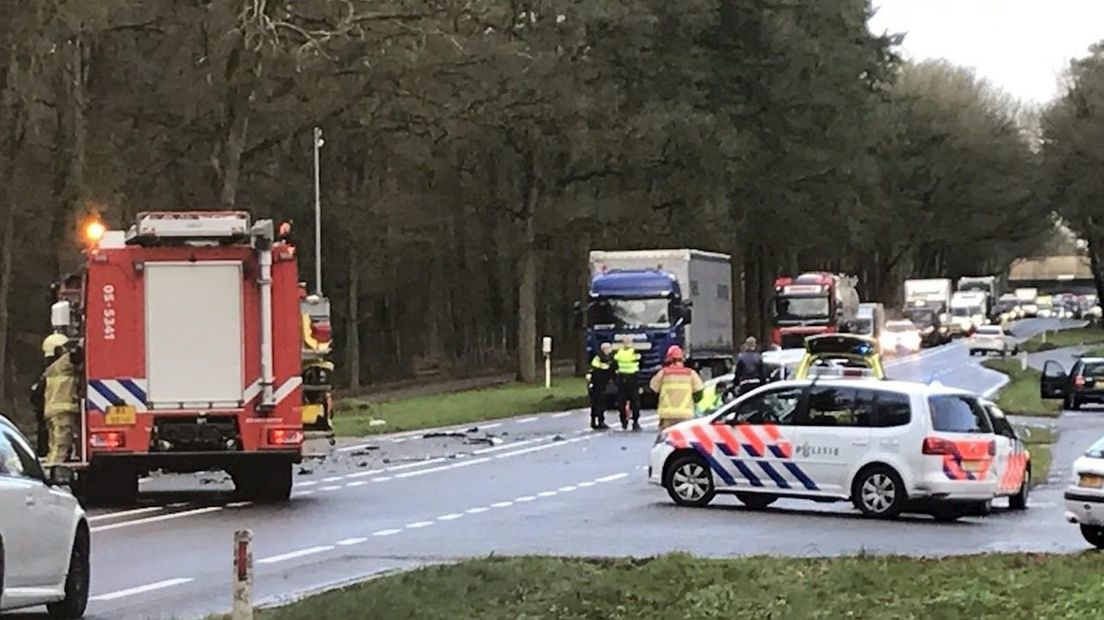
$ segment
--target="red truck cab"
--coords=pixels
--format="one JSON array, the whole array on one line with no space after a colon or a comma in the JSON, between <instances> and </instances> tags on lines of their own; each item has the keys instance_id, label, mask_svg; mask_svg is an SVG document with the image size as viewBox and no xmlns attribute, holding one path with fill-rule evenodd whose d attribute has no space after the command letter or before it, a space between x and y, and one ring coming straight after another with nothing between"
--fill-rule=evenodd
<instances>
[{"instance_id":1,"label":"red truck cab","mask_svg":"<svg viewBox=\"0 0 1104 620\"><path fill-rule=\"evenodd\" d=\"M841 332L857 317L859 297L855 289L856 280L849 276L819 272L812 272L793 277L778 277L773 285L775 290L772 337L772 343L785 348L802 348L808 336Z\"/></svg>"},{"instance_id":2,"label":"red truck cab","mask_svg":"<svg viewBox=\"0 0 1104 620\"><path fill-rule=\"evenodd\" d=\"M299 291L295 247L275 239L271 220L252 223L245 212L142 213L129 232L109 231L87 252L74 334L83 342L84 364L79 490L102 503L129 503L137 496L137 478L150 471L181 472L223 470L231 474L240 495L257 501L282 501L290 497L293 465L302 459L302 417Z\"/></svg>"}]
</instances>

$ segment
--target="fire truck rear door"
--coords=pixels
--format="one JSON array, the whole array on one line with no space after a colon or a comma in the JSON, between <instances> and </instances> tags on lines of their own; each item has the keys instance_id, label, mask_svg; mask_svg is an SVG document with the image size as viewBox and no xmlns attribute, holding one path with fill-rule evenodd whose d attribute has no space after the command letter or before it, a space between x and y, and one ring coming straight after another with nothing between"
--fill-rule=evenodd
<instances>
[{"instance_id":1,"label":"fire truck rear door","mask_svg":"<svg viewBox=\"0 0 1104 620\"><path fill-rule=\"evenodd\" d=\"M239 262L191 262L146 262L146 335L148 398L154 408L237 406L243 398L243 366L242 267Z\"/></svg>"}]
</instances>

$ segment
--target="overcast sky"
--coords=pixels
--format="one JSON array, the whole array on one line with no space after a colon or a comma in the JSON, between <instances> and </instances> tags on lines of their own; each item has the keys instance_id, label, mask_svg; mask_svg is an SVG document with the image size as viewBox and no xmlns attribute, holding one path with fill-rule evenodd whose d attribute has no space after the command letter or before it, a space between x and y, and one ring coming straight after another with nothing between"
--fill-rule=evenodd
<instances>
[{"instance_id":1,"label":"overcast sky","mask_svg":"<svg viewBox=\"0 0 1104 620\"><path fill-rule=\"evenodd\" d=\"M904 47L905 56L912 59L945 58L958 65L974 68L977 74L1026 102L1044 103L1056 96L1059 77L1071 58L1085 55L1090 44L1104 40L1104 0L872 0L878 12L870 24L872 32L907 32Z\"/></svg>"}]
</instances>

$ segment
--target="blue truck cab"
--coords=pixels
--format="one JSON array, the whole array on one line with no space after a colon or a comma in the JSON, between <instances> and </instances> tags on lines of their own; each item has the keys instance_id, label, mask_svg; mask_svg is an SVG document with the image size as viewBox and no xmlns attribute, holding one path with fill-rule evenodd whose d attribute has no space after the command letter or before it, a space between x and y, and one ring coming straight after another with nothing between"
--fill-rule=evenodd
<instances>
[{"instance_id":1,"label":"blue truck cab","mask_svg":"<svg viewBox=\"0 0 1104 620\"><path fill-rule=\"evenodd\" d=\"M679 283L673 275L657 270L615 270L595 275L591 281L585 312L586 346L589 359L596 355L602 342L608 342L618 349L625 334L633 337L635 347L641 355L640 381L645 384L662 366L667 349L672 345L684 346L686 328L692 320L690 305L683 298Z\"/></svg>"}]
</instances>

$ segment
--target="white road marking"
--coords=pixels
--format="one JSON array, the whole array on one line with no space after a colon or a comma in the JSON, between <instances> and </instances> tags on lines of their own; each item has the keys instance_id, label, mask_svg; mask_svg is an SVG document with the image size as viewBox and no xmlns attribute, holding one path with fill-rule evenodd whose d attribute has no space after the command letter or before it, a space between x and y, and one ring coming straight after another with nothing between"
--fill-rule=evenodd
<instances>
[{"instance_id":1,"label":"white road marking","mask_svg":"<svg viewBox=\"0 0 1104 620\"><path fill-rule=\"evenodd\" d=\"M520 503L525 503L533 501L537 498L533 496L522 496L514 499L515 502Z\"/></svg>"},{"instance_id":2,"label":"white road marking","mask_svg":"<svg viewBox=\"0 0 1104 620\"><path fill-rule=\"evenodd\" d=\"M500 427L504 424L500 422L495 422L497 423L485 424L479 426L480 430L485 429L491 429Z\"/></svg>"},{"instance_id":3,"label":"white road marking","mask_svg":"<svg viewBox=\"0 0 1104 620\"><path fill-rule=\"evenodd\" d=\"M195 579L189 578L175 578L110 593L90 597L89 601L110 601L177 586L192 582Z\"/></svg>"},{"instance_id":4,"label":"white road marking","mask_svg":"<svg viewBox=\"0 0 1104 620\"><path fill-rule=\"evenodd\" d=\"M480 514L486 512L491 509L487 507L475 507L477 508L472 508L465 511L468 514Z\"/></svg>"},{"instance_id":5,"label":"white road marking","mask_svg":"<svg viewBox=\"0 0 1104 620\"><path fill-rule=\"evenodd\" d=\"M380 473L381 473L385 470L379 469L375 470L371 470L353 473L346 476L348 478L355 478L366 477Z\"/></svg>"},{"instance_id":6,"label":"white road marking","mask_svg":"<svg viewBox=\"0 0 1104 620\"><path fill-rule=\"evenodd\" d=\"M563 493L570 492L577 490L577 486L567 485L569 486L564 486L559 488L558 491Z\"/></svg>"},{"instance_id":7,"label":"white road marking","mask_svg":"<svg viewBox=\"0 0 1104 620\"><path fill-rule=\"evenodd\" d=\"M450 521L459 519L463 517L464 515L460 513L449 513L451 514L442 515L436 518L439 521Z\"/></svg>"},{"instance_id":8,"label":"white road marking","mask_svg":"<svg viewBox=\"0 0 1104 620\"><path fill-rule=\"evenodd\" d=\"M106 525L91 528L91 532L95 533L128 527L165 521L203 514L211 513L223 510L222 506L213 506L203 508L141 519Z\"/></svg>"},{"instance_id":9,"label":"white road marking","mask_svg":"<svg viewBox=\"0 0 1104 620\"><path fill-rule=\"evenodd\" d=\"M609 482L624 478L629 475L626 473L619 473L611 475L602 477L596 479L596 482L602 483Z\"/></svg>"},{"instance_id":10,"label":"white road marking","mask_svg":"<svg viewBox=\"0 0 1104 620\"><path fill-rule=\"evenodd\" d=\"M463 461L444 466L397 474L394 478L406 478L413 477L450 470L479 464L487 462L491 460L490 458L482 458L478 459Z\"/></svg>"},{"instance_id":11,"label":"white road marking","mask_svg":"<svg viewBox=\"0 0 1104 620\"><path fill-rule=\"evenodd\" d=\"M367 541L369 539L360 537L361 538L351 538L342 540L337 542L336 545L341 546L352 546L356 545L361 544Z\"/></svg>"},{"instance_id":12,"label":"white road marking","mask_svg":"<svg viewBox=\"0 0 1104 620\"><path fill-rule=\"evenodd\" d=\"M521 446L552 439L556 435L549 435L547 436L534 438L492 447L479 449L472 452L474 454L478 455L505 450L512 449Z\"/></svg>"},{"instance_id":13,"label":"white road marking","mask_svg":"<svg viewBox=\"0 0 1104 620\"><path fill-rule=\"evenodd\" d=\"M304 549L256 560L260 564L272 564L311 555L333 550L335 547L331 545L324 545Z\"/></svg>"},{"instance_id":14,"label":"white road marking","mask_svg":"<svg viewBox=\"0 0 1104 620\"><path fill-rule=\"evenodd\" d=\"M342 487L335 485L331 485L333 486L328 486L320 487L320 491L330 492L333 491L340 490Z\"/></svg>"},{"instance_id":15,"label":"white road marking","mask_svg":"<svg viewBox=\"0 0 1104 620\"><path fill-rule=\"evenodd\" d=\"M569 416L574 414L574 412L572 411L565 411L567 412L562 412L553 414L549 417L554 418L561 418Z\"/></svg>"},{"instance_id":16,"label":"white road marking","mask_svg":"<svg viewBox=\"0 0 1104 620\"><path fill-rule=\"evenodd\" d=\"M405 527L408 529L418 529L426 527L433 525L433 521L419 521L421 522L416 522L408 524Z\"/></svg>"},{"instance_id":17,"label":"white road marking","mask_svg":"<svg viewBox=\"0 0 1104 620\"><path fill-rule=\"evenodd\" d=\"M91 523L118 518L147 514L164 510L162 506L149 507L108 513L89 517L88 520Z\"/></svg>"},{"instance_id":18,"label":"white road marking","mask_svg":"<svg viewBox=\"0 0 1104 620\"><path fill-rule=\"evenodd\" d=\"M334 476L330 477L324 478L320 481L330 483L339 481L343 479L343 477L341 476Z\"/></svg>"},{"instance_id":19,"label":"white road marking","mask_svg":"<svg viewBox=\"0 0 1104 620\"><path fill-rule=\"evenodd\" d=\"M373 482L384 482L388 481L392 479L392 477L388 476L383 476L381 477L374 478L370 481Z\"/></svg>"},{"instance_id":20,"label":"white road marking","mask_svg":"<svg viewBox=\"0 0 1104 620\"><path fill-rule=\"evenodd\" d=\"M581 482L577 484L578 487L583 488L588 488L596 485L598 483L591 481L587 481L585 482Z\"/></svg>"},{"instance_id":21,"label":"white road marking","mask_svg":"<svg viewBox=\"0 0 1104 620\"><path fill-rule=\"evenodd\" d=\"M537 494L538 497L544 498L553 497L559 494L555 491L545 491Z\"/></svg>"},{"instance_id":22,"label":"white road marking","mask_svg":"<svg viewBox=\"0 0 1104 620\"><path fill-rule=\"evenodd\" d=\"M224 506L227 508L240 508L247 507L252 505L252 501L242 501L240 502L235 502L229 503Z\"/></svg>"},{"instance_id":23,"label":"white road marking","mask_svg":"<svg viewBox=\"0 0 1104 620\"><path fill-rule=\"evenodd\" d=\"M346 488L357 487L366 485L369 483L366 481L355 481L344 484Z\"/></svg>"},{"instance_id":24,"label":"white road marking","mask_svg":"<svg viewBox=\"0 0 1104 620\"><path fill-rule=\"evenodd\" d=\"M413 468L440 463L445 461L445 458L433 458L417 462L394 466L387 468L388 472L396 471L400 471Z\"/></svg>"},{"instance_id":25,"label":"white road marking","mask_svg":"<svg viewBox=\"0 0 1104 620\"><path fill-rule=\"evenodd\" d=\"M177 503L172 503L167 505L168 508L178 508L185 507L189 505L187 502L175 502Z\"/></svg>"},{"instance_id":26,"label":"white road marking","mask_svg":"<svg viewBox=\"0 0 1104 620\"><path fill-rule=\"evenodd\" d=\"M316 493L316 491L312 490L309 490L300 492L294 494L294 497L303 497L310 496Z\"/></svg>"},{"instance_id":27,"label":"white road marking","mask_svg":"<svg viewBox=\"0 0 1104 620\"><path fill-rule=\"evenodd\" d=\"M518 419L516 421L517 424L523 424L535 422L539 419L539 416L535 416L531 417Z\"/></svg>"},{"instance_id":28,"label":"white road marking","mask_svg":"<svg viewBox=\"0 0 1104 620\"><path fill-rule=\"evenodd\" d=\"M308 487L317 485L319 483L316 481L305 481L301 482L298 482L294 485L297 487Z\"/></svg>"},{"instance_id":29,"label":"white road marking","mask_svg":"<svg viewBox=\"0 0 1104 620\"><path fill-rule=\"evenodd\" d=\"M504 508L509 507L513 505L513 501L500 501L502 502L497 502L490 505L490 507L495 508Z\"/></svg>"},{"instance_id":30,"label":"white road marking","mask_svg":"<svg viewBox=\"0 0 1104 620\"><path fill-rule=\"evenodd\" d=\"M400 533L403 530L399 529L386 529L384 530L380 530L372 533L372 536L383 537L389 536Z\"/></svg>"}]
</instances>

